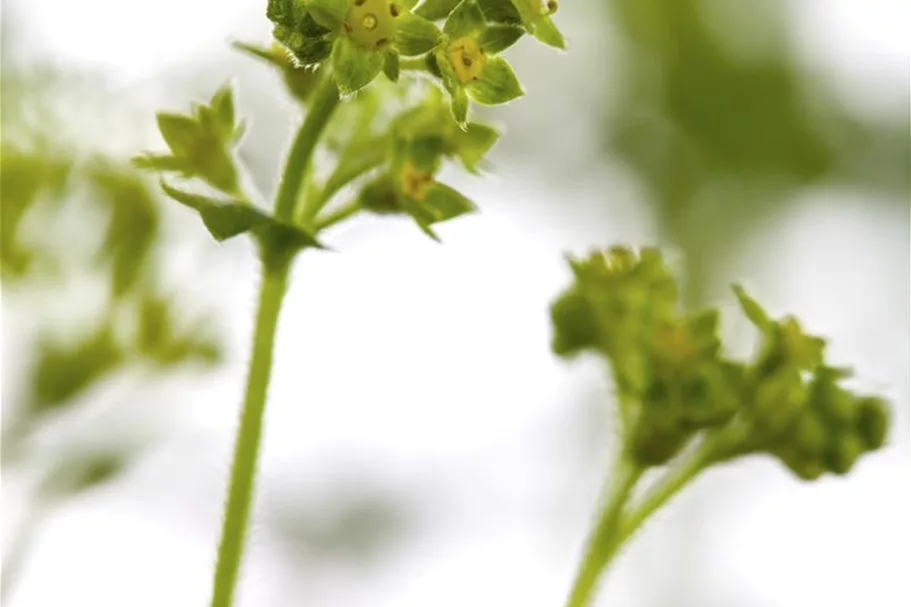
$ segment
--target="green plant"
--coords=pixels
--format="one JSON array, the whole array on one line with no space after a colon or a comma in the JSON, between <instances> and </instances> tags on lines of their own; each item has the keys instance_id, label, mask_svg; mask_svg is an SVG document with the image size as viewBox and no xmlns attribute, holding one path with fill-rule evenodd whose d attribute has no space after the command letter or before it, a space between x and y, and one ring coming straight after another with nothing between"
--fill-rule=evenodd
<instances>
[{"instance_id":1,"label":"green plant","mask_svg":"<svg viewBox=\"0 0 911 607\"><path fill-rule=\"evenodd\" d=\"M888 409L882 399L853 393L839 384L851 371L826 365L824 339L805 333L794 316L774 319L738 285L733 288L744 313L760 333L760 346L749 361L736 361L725 356L719 335L719 312L712 309L686 314L679 308L677 284L657 249L616 247L570 262L575 281L553 304L551 310L554 327L553 351L562 357L573 357L584 352L594 353L609 362L617 395L621 438L607 496L592 535L567 606L582 607L590 602L599 578L632 535L652 514L708 468L754 454L767 454L777 458L802 480L813 481L825 473L846 474L862 454L881 448L886 440ZM630 497L645 472L660 465L668 468L638 502Z\"/></svg>"},{"instance_id":2,"label":"green plant","mask_svg":"<svg viewBox=\"0 0 911 607\"><path fill-rule=\"evenodd\" d=\"M218 242L247 233L257 245L263 272L250 367L233 461L213 587L212 607L231 606L245 541L276 329L291 266L300 251L323 248L324 231L362 212L409 216L425 234L437 240L434 225L474 211L473 202L436 178L444 161L455 161L475 173L500 135L494 127L471 120L471 104L496 106L519 98L524 90L502 53L527 34L553 47L564 48L564 38L551 19L558 3L536 0L268 0L266 15L274 26L272 48L239 43L234 46L276 68L305 115L287 157L270 212L246 189L244 174L234 154L245 127L236 117L232 91L225 86L188 114L158 113L158 126L170 152L145 154L134 159L137 166L162 173L161 190L197 213ZM583 562L569 606L587 605L601 572L642 522L697 474L711 465L756 452L772 452L803 478L814 478L827 469L844 474L861 453L883 445L887 411L880 400L857 397L836 385L843 372L824 366L821 340L804 334L794 320L771 321L756 303L738 290L742 305L763 333L764 347L753 362L737 364L721 355L716 312L687 315L677 309L677 287L656 250L615 249L572 264L577 283L554 304L555 352L567 356L591 349L607 358L614 369L624 436L610 495ZM681 453L685 459L634 509L627 500L646 469L674 462ZM331 163L313 161L319 147Z\"/></svg>"}]
</instances>

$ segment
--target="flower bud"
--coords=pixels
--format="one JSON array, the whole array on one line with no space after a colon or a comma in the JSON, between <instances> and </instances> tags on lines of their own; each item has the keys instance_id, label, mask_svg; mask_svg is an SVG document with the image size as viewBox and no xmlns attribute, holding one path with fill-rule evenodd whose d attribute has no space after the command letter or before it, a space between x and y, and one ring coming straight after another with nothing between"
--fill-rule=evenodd
<instances>
[{"instance_id":1,"label":"flower bud","mask_svg":"<svg viewBox=\"0 0 911 607\"><path fill-rule=\"evenodd\" d=\"M866 448L872 450L881 448L885 444L889 419L889 413L886 403L881 399L873 397L867 397L860 400L858 404L857 425L857 430Z\"/></svg>"}]
</instances>

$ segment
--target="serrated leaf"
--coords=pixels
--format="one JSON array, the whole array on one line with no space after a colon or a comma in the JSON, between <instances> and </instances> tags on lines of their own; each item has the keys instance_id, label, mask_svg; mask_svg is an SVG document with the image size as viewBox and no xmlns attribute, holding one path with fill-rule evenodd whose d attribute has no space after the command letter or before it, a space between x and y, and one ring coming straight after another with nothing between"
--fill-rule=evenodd
<instances>
[{"instance_id":1,"label":"serrated leaf","mask_svg":"<svg viewBox=\"0 0 911 607\"><path fill-rule=\"evenodd\" d=\"M437 21L446 18L462 0L425 0L414 12L424 18L433 21Z\"/></svg>"},{"instance_id":2,"label":"serrated leaf","mask_svg":"<svg viewBox=\"0 0 911 607\"><path fill-rule=\"evenodd\" d=\"M282 245L297 248L311 247L322 248L317 240L298 227L283 223L242 201L217 199L209 196L182 191L161 180L161 187L166 194L177 201L197 211L213 238L220 242L246 232L251 232L260 239L270 242L281 240Z\"/></svg>"},{"instance_id":3,"label":"serrated leaf","mask_svg":"<svg viewBox=\"0 0 911 607\"><path fill-rule=\"evenodd\" d=\"M444 33L452 39L458 39L467 36L475 36L483 30L486 24L483 13L475 0L463 0L449 16L444 25Z\"/></svg>"},{"instance_id":4,"label":"serrated leaf","mask_svg":"<svg viewBox=\"0 0 911 607\"><path fill-rule=\"evenodd\" d=\"M497 54L509 48L523 36L525 32L522 28L510 25L496 25L487 27L478 38L478 43L485 52L491 54Z\"/></svg>"},{"instance_id":5,"label":"serrated leaf","mask_svg":"<svg viewBox=\"0 0 911 607\"><path fill-rule=\"evenodd\" d=\"M508 102L523 95L524 91L509 63L501 57L490 57L487 62L478 79L469 83L465 87L469 96L476 102L483 105L496 105Z\"/></svg>"},{"instance_id":6,"label":"serrated leaf","mask_svg":"<svg viewBox=\"0 0 911 607\"><path fill-rule=\"evenodd\" d=\"M382 71L384 63L384 53L365 48L349 38L342 36L337 39L332 52L333 72L341 95L350 95L367 86Z\"/></svg>"},{"instance_id":7,"label":"serrated leaf","mask_svg":"<svg viewBox=\"0 0 911 607\"><path fill-rule=\"evenodd\" d=\"M391 52L385 54L383 70L384 73L389 80L393 82L398 82L400 75L400 62L398 53Z\"/></svg>"},{"instance_id":8,"label":"serrated leaf","mask_svg":"<svg viewBox=\"0 0 911 607\"><path fill-rule=\"evenodd\" d=\"M402 56L414 56L421 55L430 51L439 44L442 39L441 31L430 21L412 13L402 13L395 20L396 31L395 36L395 46Z\"/></svg>"},{"instance_id":9,"label":"serrated leaf","mask_svg":"<svg viewBox=\"0 0 911 607\"><path fill-rule=\"evenodd\" d=\"M323 27L332 31L337 31L341 26L348 15L350 8L350 4L349 0L307 0L306 5L309 10L309 14L316 23Z\"/></svg>"}]
</instances>

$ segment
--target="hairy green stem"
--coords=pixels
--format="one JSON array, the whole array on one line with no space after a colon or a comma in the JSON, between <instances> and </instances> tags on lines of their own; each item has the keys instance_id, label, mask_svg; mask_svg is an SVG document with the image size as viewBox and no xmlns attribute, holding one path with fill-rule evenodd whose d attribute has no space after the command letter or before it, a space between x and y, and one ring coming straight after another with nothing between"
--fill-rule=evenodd
<instances>
[{"instance_id":1,"label":"hairy green stem","mask_svg":"<svg viewBox=\"0 0 911 607\"><path fill-rule=\"evenodd\" d=\"M325 215L316 222L316 231L318 232L331 226L352 216L363 209L357 200L352 200Z\"/></svg>"},{"instance_id":2,"label":"hairy green stem","mask_svg":"<svg viewBox=\"0 0 911 607\"><path fill-rule=\"evenodd\" d=\"M214 581L212 607L231 607L239 572L254 489L254 482L262 429L262 423L271 368L274 342L281 304L285 293L289 263L285 267L269 270L264 274L260 295L247 385L235 447Z\"/></svg>"},{"instance_id":3,"label":"hairy green stem","mask_svg":"<svg viewBox=\"0 0 911 607\"><path fill-rule=\"evenodd\" d=\"M264 273L262 281L246 390L235 447L214 578L211 607L231 607L239 573L254 490L254 485L268 385L270 378L275 334L293 255L272 249L264 242L261 254ZM326 78L318 90L291 147L275 202L275 217L292 223L300 195L318 141L339 102L338 90L332 78Z\"/></svg>"},{"instance_id":4,"label":"hairy green stem","mask_svg":"<svg viewBox=\"0 0 911 607\"><path fill-rule=\"evenodd\" d=\"M689 457L674 467L648 491L640 504L634 507L623 520L616 539L618 546L626 542L643 525L646 520L715 461L714 456L715 443L708 437Z\"/></svg>"},{"instance_id":5,"label":"hairy green stem","mask_svg":"<svg viewBox=\"0 0 911 607\"><path fill-rule=\"evenodd\" d=\"M298 132L291 148L277 195L275 207L275 214L278 219L289 222L293 221L302 186L309 170L314 150L321 134L340 100L337 88L333 78L326 77L315 92L305 119Z\"/></svg>"},{"instance_id":6,"label":"hairy green stem","mask_svg":"<svg viewBox=\"0 0 911 607\"><path fill-rule=\"evenodd\" d=\"M386 136L382 136L362 144L366 151L362 154L358 154L356 162L342 162L328 178L319 193L313 200L308 202L304 218L305 222L312 220L330 201L335 194L345 186L362 175L379 166L388 158L388 140Z\"/></svg>"},{"instance_id":7,"label":"hairy green stem","mask_svg":"<svg viewBox=\"0 0 911 607\"><path fill-rule=\"evenodd\" d=\"M632 462L624 452L616 461L614 473L605 503L596 526L588 542L587 548L568 600L566 607L585 607L592 598L602 571L613 555L614 537L619 533L623 509L633 488L643 473L643 469Z\"/></svg>"}]
</instances>

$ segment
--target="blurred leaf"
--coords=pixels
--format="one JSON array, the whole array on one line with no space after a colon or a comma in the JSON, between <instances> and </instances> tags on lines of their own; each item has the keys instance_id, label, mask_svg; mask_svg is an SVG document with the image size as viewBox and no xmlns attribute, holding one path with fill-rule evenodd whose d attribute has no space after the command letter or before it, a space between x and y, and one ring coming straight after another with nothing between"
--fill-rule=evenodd
<instances>
[{"instance_id":1,"label":"blurred leaf","mask_svg":"<svg viewBox=\"0 0 911 607\"><path fill-rule=\"evenodd\" d=\"M48 341L39 344L38 359L33 369L32 388L34 394L33 413L38 414L65 404L91 385L105 376L123 362L124 354L116 341L112 327L108 325L102 325L92 334L73 345L62 345Z\"/></svg>"}]
</instances>

